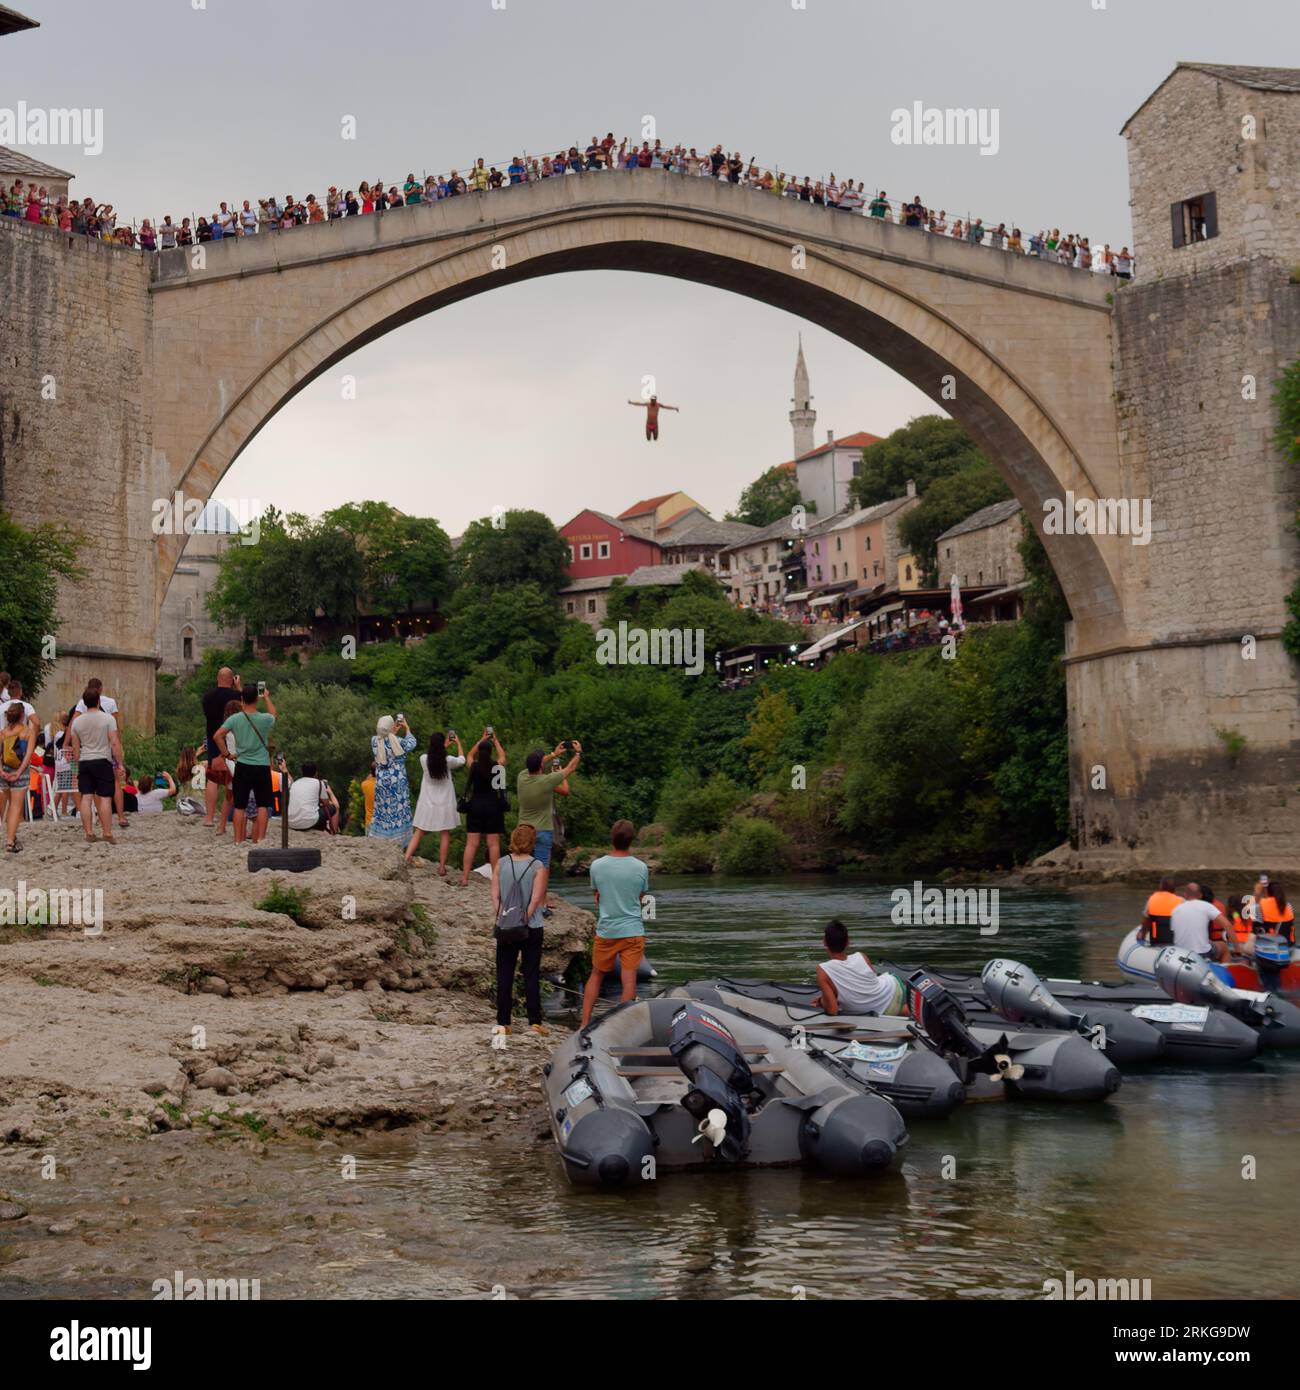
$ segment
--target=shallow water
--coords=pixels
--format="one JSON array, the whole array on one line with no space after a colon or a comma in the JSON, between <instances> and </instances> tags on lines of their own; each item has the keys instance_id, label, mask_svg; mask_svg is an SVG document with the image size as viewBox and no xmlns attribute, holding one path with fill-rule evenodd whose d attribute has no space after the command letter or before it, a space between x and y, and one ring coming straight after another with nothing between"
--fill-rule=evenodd
<instances>
[{"instance_id":1,"label":"shallow water","mask_svg":"<svg viewBox=\"0 0 1300 1390\"><path fill-rule=\"evenodd\" d=\"M82 1233L62 1238L54 1261L43 1228L0 1227L0 1289L12 1295L151 1296L150 1281L173 1273L261 1278L261 1297L519 1296L524 1297L1041 1297L1047 1278L1151 1279L1152 1297L1248 1297L1294 1292L1300 1268L1290 1236L1300 1136L1300 1056L1214 1073L1169 1069L1127 1076L1119 1094L1103 1104L1049 1106L994 1104L966 1107L945 1123L914 1123L902 1173L887 1180L851 1185L795 1169L670 1176L628 1194L598 1194L569 1187L538 1110L537 1137L523 1143L487 1133L418 1138L398 1133L356 1143L357 1180L339 1182L339 1147L271 1148L266 1158L172 1134L107 1155L107 1162L74 1164L44 1222L83 1213ZM810 979L823 922L839 914L869 954L974 969L995 953L1021 958L1054 975L1116 978L1113 950L1135 909L1129 890L1003 891L998 935L981 938L975 928L892 927L888 890L838 878L735 882L656 879L657 918L648 929L650 955L664 985L715 973ZM589 902L585 880L555 885L567 898ZM1246 1156L1254 1157L1256 1178L1242 1178Z\"/></svg>"}]
</instances>

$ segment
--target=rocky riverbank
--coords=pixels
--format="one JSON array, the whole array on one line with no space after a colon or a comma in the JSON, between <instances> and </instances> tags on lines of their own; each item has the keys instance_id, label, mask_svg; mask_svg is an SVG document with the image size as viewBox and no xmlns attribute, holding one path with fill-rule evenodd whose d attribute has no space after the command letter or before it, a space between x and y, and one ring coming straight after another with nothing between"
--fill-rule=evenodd
<instances>
[{"instance_id":1,"label":"rocky riverbank","mask_svg":"<svg viewBox=\"0 0 1300 1390\"><path fill-rule=\"evenodd\" d=\"M57 1138L138 1135L200 1130L264 1143L411 1127L431 1131L514 1125L532 1137L544 1123L538 1072L554 1040L534 1036L518 1022L505 1050L490 1048L493 955L488 881L474 874L466 888L419 859L408 868L393 843L293 834L290 842L323 848L322 868L302 875L248 874L245 853L191 819L135 816L115 846L86 844L78 828L46 822L25 828L19 856L7 856L0 891L25 889L29 922L0 926L0 1143L44 1146ZM591 915L554 899L543 970L559 974L588 949ZM79 924L31 924L41 894L102 892L102 932Z\"/></svg>"}]
</instances>

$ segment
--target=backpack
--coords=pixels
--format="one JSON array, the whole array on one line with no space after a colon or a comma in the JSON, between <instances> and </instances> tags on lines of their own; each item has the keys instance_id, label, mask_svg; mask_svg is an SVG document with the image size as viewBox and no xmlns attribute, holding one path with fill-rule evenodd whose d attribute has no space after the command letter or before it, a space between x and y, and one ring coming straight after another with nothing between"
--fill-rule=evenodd
<instances>
[{"instance_id":1,"label":"backpack","mask_svg":"<svg viewBox=\"0 0 1300 1390\"><path fill-rule=\"evenodd\" d=\"M16 728L12 730L6 729L0 741L0 762L7 770L15 770L20 767L27 750L27 741Z\"/></svg>"},{"instance_id":2,"label":"backpack","mask_svg":"<svg viewBox=\"0 0 1300 1390\"><path fill-rule=\"evenodd\" d=\"M528 939L529 928L519 875L515 871L515 861L507 856L506 862L510 865L512 877L509 896L503 891L494 931L495 938L503 945L520 945Z\"/></svg>"}]
</instances>

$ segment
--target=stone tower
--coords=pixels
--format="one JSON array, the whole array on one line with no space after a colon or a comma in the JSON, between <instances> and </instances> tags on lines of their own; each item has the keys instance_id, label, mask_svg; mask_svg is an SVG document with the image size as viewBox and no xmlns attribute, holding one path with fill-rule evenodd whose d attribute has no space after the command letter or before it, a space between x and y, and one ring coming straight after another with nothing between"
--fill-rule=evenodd
<instances>
[{"instance_id":1,"label":"stone tower","mask_svg":"<svg viewBox=\"0 0 1300 1390\"><path fill-rule=\"evenodd\" d=\"M794 377L794 394L792 400L794 409L788 414L793 433L794 451L793 457L797 459L815 448L814 432L817 413L811 407L812 398L807 368L802 348L802 339L800 334Z\"/></svg>"},{"instance_id":2,"label":"stone tower","mask_svg":"<svg viewBox=\"0 0 1300 1390\"><path fill-rule=\"evenodd\" d=\"M1114 292L1114 365L1121 468L1116 494L1150 504L1151 544L1125 547L1121 562L1143 595L1128 614L1125 649L1067 662L1071 723L1073 832L1079 849L1112 854L1134 845L1165 845L1166 869L1295 863L1300 829L1300 671L1280 640L1300 562L1293 522L1300 497L1300 477L1276 446L1275 382L1300 355L1300 284L1292 283L1300 254L1300 70L1181 63L1126 123L1137 275ZM1132 718L1118 714L1123 691L1129 694Z\"/></svg>"}]
</instances>

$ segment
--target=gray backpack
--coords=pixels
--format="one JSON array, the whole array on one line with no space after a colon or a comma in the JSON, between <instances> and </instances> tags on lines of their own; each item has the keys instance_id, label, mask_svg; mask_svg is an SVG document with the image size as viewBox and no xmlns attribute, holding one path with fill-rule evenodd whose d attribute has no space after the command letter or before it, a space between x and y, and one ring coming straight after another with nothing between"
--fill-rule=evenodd
<instances>
[{"instance_id":1,"label":"gray backpack","mask_svg":"<svg viewBox=\"0 0 1300 1390\"><path fill-rule=\"evenodd\" d=\"M502 887L501 904L493 933L499 942L506 945L521 945L528 939L529 929L525 900L521 883L513 858L507 856L505 861L510 867L512 879L508 889Z\"/></svg>"}]
</instances>

